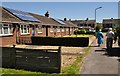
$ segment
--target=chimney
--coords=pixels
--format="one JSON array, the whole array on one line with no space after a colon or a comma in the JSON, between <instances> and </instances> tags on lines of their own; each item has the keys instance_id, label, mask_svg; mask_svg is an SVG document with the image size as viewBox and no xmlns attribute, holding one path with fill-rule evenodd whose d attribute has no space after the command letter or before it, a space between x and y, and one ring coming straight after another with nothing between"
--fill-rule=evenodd
<instances>
[{"instance_id":1,"label":"chimney","mask_svg":"<svg viewBox=\"0 0 120 76\"><path fill-rule=\"evenodd\" d=\"M46 17L49 17L49 13L48 10L45 14Z\"/></svg>"},{"instance_id":2,"label":"chimney","mask_svg":"<svg viewBox=\"0 0 120 76\"><path fill-rule=\"evenodd\" d=\"M71 19L68 20L71 21Z\"/></svg>"},{"instance_id":3,"label":"chimney","mask_svg":"<svg viewBox=\"0 0 120 76\"><path fill-rule=\"evenodd\" d=\"M67 21L67 18L64 18L64 21Z\"/></svg>"},{"instance_id":4,"label":"chimney","mask_svg":"<svg viewBox=\"0 0 120 76\"><path fill-rule=\"evenodd\" d=\"M111 19L113 19L112 17Z\"/></svg>"},{"instance_id":5,"label":"chimney","mask_svg":"<svg viewBox=\"0 0 120 76\"><path fill-rule=\"evenodd\" d=\"M88 18L86 18L86 21L88 21Z\"/></svg>"}]
</instances>

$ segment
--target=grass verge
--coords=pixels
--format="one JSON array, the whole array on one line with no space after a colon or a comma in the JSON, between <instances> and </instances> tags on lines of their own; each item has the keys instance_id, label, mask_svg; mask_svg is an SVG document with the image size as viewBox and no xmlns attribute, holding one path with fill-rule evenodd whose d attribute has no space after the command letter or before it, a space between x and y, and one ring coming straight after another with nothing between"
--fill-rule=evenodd
<instances>
[{"instance_id":1,"label":"grass verge","mask_svg":"<svg viewBox=\"0 0 120 76\"><path fill-rule=\"evenodd\" d=\"M80 34L82 35L76 35L78 36L75 35L65 36L63 37L90 37L94 35L84 35Z\"/></svg>"},{"instance_id":2,"label":"grass verge","mask_svg":"<svg viewBox=\"0 0 120 76\"><path fill-rule=\"evenodd\" d=\"M85 49L85 51L86 49L85 54L78 56L73 64L69 66L65 67L62 68L62 74L79 74L80 72L81 66L82 68L83 62L82 61L85 56L90 52L90 47L88 47Z\"/></svg>"},{"instance_id":3,"label":"grass verge","mask_svg":"<svg viewBox=\"0 0 120 76\"><path fill-rule=\"evenodd\" d=\"M2 70L2 74L43 74L40 72L34 72L22 70L11 69L7 68L1 68L0 70Z\"/></svg>"}]
</instances>

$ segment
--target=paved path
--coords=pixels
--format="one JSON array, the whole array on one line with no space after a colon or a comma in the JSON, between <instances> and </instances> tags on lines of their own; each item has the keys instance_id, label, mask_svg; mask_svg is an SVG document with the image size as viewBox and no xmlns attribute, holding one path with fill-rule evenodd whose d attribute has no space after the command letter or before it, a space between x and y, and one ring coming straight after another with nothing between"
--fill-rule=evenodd
<instances>
[{"instance_id":1,"label":"paved path","mask_svg":"<svg viewBox=\"0 0 120 76\"><path fill-rule=\"evenodd\" d=\"M106 39L104 39L104 43L102 47L97 47L96 42L96 40L94 41L90 47L91 47L91 51L86 57L86 59L85 57L83 61L84 63L84 64L81 70L80 74L118 74L118 64L120 60L119 58L120 54L120 52L117 51L120 51L120 48L115 46L118 46L115 44L114 43L113 48L111 52L112 53L107 53L105 47L106 49L105 45L106 47L105 43Z\"/></svg>"}]
</instances>

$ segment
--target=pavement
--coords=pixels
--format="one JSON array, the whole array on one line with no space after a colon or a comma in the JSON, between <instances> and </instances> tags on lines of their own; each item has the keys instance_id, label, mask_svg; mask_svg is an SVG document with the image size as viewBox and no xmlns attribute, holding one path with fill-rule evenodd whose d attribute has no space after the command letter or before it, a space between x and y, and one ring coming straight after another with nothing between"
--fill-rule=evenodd
<instances>
[{"instance_id":1,"label":"pavement","mask_svg":"<svg viewBox=\"0 0 120 76\"><path fill-rule=\"evenodd\" d=\"M119 71L120 65L119 67L120 63L120 57L119 59L120 55L120 47L118 47L117 43L115 44L113 44L113 48L112 48L111 52L106 51L106 43L105 45L106 41L106 38L104 38L104 44L100 47L97 46L97 41L94 37L93 39L95 39L90 42L93 43L89 46L91 47L90 52L84 59L83 62L84 63L81 70L80 74L116 74L114 75L119 74L120 70Z\"/></svg>"}]
</instances>

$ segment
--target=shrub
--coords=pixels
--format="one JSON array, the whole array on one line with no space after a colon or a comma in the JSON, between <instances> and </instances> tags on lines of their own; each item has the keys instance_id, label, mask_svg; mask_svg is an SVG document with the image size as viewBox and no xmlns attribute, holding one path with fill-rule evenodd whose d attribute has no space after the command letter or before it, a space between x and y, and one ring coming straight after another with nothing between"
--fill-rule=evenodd
<instances>
[{"instance_id":1,"label":"shrub","mask_svg":"<svg viewBox=\"0 0 120 76\"><path fill-rule=\"evenodd\" d=\"M86 29L82 28L84 29L79 30L75 30L74 33L75 35L80 34L86 34L87 30L86 32Z\"/></svg>"},{"instance_id":2,"label":"shrub","mask_svg":"<svg viewBox=\"0 0 120 76\"><path fill-rule=\"evenodd\" d=\"M102 27L101 25L97 25L95 29L97 30L95 31L98 31L103 28Z\"/></svg>"},{"instance_id":3,"label":"shrub","mask_svg":"<svg viewBox=\"0 0 120 76\"><path fill-rule=\"evenodd\" d=\"M81 31L82 34L85 34L87 31L83 28Z\"/></svg>"},{"instance_id":4,"label":"shrub","mask_svg":"<svg viewBox=\"0 0 120 76\"><path fill-rule=\"evenodd\" d=\"M119 24L116 28L115 26L116 31L119 33L120 33L120 26Z\"/></svg>"}]
</instances>

